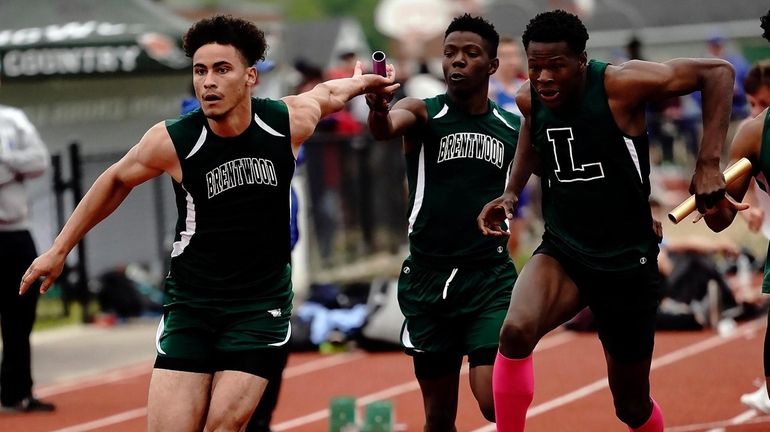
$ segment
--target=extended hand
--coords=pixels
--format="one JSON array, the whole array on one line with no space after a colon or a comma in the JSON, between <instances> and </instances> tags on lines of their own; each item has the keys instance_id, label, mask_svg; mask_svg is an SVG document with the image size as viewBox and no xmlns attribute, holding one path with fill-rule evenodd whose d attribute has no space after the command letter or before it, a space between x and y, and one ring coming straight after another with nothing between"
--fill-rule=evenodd
<instances>
[{"instance_id":1,"label":"extended hand","mask_svg":"<svg viewBox=\"0 0 770 432\"><path fill-rule=\"evenodd\" d=\"M363 74L362 69L361 62L357 60L354 70L353 78L357 78L363 83L363 89L362 93L378 93L391 94L400 87L400 84L395 82L395 67L391 64L386 65L386 76L384 77L378 74L371 73Z\"/></svg>"},{"instance_id":2,"label":"extended hand","mask_svg":"<svg viewBox=\"0 0 770 432\"><path fill-rule=\"evenodd\" d=\"M499 197L485 205L477 218L477 225L483 234L489 236L508 236L510 233L502 228L502 224L506 219L513 220L513 214L518 204L518 196L505 194Z\"/></svg>"},{"instance_id":3,"label":"extended hand","mask_svg":"<svg viewBox=\"0 0 770 432\"><path fill-rule=\"evenodd\" d=\"M374 93L367 93L365 96L366 103L371 111L385 115L389 110L389 103L393 96L392 94Z\"/></svg>"},{"instance_id":4,"label":"extended hand","mask_svg":"<svg viewBox=\"0 0 770 432\"><path fill-rule=\"evenodd\" d=\"M39 290L41 294L45 293L62 272L64 264L64 257L60 258L50 250L34 260L23 276L20 284L19 293L21 295L25 293L33 283L39 280L42 282Z\"/></svg>"},{"instance_id":5,"label":"extended hand","mask_svg":"<svg viewBox=\"0 0 770 432\"><path fill-rule=\"evenodd\" d=\"M699 212L699 214L693 219L693 223L696 223L702 219L706 215L712 214L717 212L723 209L729 209L736 213L750 208L750 204L735 201L734 199L727 194L725 194L722 200L718 202L715 206L710 208L704 212Z\"/></svg>"},{"instance_id":6,"label":"extended hand","mask_svg":"<svg viewBox=\"0 0 770 432\"><path fill-rule=\"evenodd\" d=\"M724 175L721 171L717 162L708 164L698 164L692 179L690 187L690 193L695 195L696 207L701 214L705 213L709 210L716 207L725 197L725 187L726 187Z\"/></svg>"},{"instance_id":7,"label":"extended hand","mask_svg":"<svg viewBox=\"0 0 770 432\"><path fill-rule=\"evenodd\" d=\"M752 232L757 232L761 229L765 214L764 215L764 211L758 208L751 208L739 213L747 223L748 229Z\"/></svg>"}]
</instances>

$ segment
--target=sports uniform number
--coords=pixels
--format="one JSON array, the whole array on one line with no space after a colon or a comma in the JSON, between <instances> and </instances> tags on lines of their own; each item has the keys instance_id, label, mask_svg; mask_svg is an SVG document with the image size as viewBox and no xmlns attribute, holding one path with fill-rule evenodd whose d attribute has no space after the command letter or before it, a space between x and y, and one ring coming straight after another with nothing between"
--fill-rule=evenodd
<instances>
[{"instance_id":1,"label":"sports uniform number","mask_svg":"<svg viewBox=\"0 0 770 432\"><path fill-rule=\"evenodd\" d=\"M556 166L555 173L557 179L561 182L589 181L604 178L603 168L601 162L585 163L574 159L572 146L573 136L571 128L556 128L547 130L547 136L553 148Z\"/></svg>"}]
</instances>

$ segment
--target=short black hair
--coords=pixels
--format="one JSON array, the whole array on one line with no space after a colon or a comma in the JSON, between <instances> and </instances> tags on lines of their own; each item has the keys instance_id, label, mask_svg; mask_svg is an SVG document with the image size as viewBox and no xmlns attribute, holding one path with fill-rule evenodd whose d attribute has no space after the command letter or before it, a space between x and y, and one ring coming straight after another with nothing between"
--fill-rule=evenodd
<instances>
[{"instance_id":1,"label":"short black hair","mask_svg":"<svg viewBox=\"0 0 770 432\"><path fill-rule=\"evenodd\" d=\"M768 11L765 15L760 18L761 23L761 27L763 31L762 37L769 41L770 41L770 10L768 10Z\"/></svg>"},{"instance_id":2,"label":"short black hair","mask_svg":"<svg viewBox=\"0 0 770 432\"><path fill-rule=\"evenodd\" d=\"M228 15L217 15L201 20L193 24L183 37L183 44L186 55L191 58L199 48L207 44L214 43L234 46L246 62L247 66L251 66L260 60L264 60L264 56L267 49L267 45L264 32L258 28L250 21Z\"/></svg>"},{"instance_id":3,"label":"short black hair","mask_svg":"<svg viewBox=\"0 0 770 432\"><path fill-rule=\"evenodd\" d=\"M746 94L752 95L756 94L764 85L770 87L770 60L764 60L754 64L749 70L746 75L743 82Z\"/></svg>"},{"instance_id":4,"label":"short black hair","mask_svg":"<svg viewBox=\"0 0 770 432\"><path fill-rule=\"evenodd\" d=\"M579 54L585 51L586 43L589 38L588 32L580 19L575 15L560 9L540 13L529 21L521 38L526 50L531 41L540 42L566 42L568 46L575 54Z\"/></svg>"},{"instance_id":5,"label":"short black hair","mask_svg":"<svg viewBox=\"0 0 770 432\"><path fill-rule=\"evenodd\" d=\"M451 32L462 31L471 32L477 34L489 44L489 53L490 58L497 58L497 49L499 44L500 38L498 33L495 29L494 25L481 17L477 16L472 16L467 13L453 19L446 30L445 35L445 39Z\"/></svg>"}]
</instances>

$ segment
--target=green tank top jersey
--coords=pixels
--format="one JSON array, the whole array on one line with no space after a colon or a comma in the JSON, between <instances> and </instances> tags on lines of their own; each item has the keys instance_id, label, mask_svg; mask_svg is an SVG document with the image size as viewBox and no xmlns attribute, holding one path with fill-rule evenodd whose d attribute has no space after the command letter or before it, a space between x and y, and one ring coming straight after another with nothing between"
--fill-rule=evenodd
<instances>
[{"instance_id":1,"label":"green tank top jersey","mask_svg":"<svg viewBox=\"0 0 770 432\"><path fill-rule=\"evenodd\" d=\"M234 137L219 137L210 128L200 108L176 119L166 121L166 127L173 141L182 168L182 183L173 182L178 213L175 238L171 255L170 275L181 288L211 291L265 289L260 283L278 277L286 271L290 255L289 207L290 183L296 166L291 146L288 109L282 101L252 98L251 124L241 135Z\"/></svg>"},{"instance_id":2,"label":"green tank top jersey","mask_svg":"<svg viewBox=\"0 0 770 432\"><path fill-rule=\"evenodd\" d=\"M764 124L762 133L759 163L759 169L755 176L758 186L766 193L770 194L770 185L767 183L770 178L770 126L770 109L768 109L765 115ZM770 294L770 260L766 260L762 290L763 293ZM770 243L768 246L768 253L770 253Z\"/></svg>"},{"instance_id":3,"label":"green tank top jersey","mask_svg":"<svg viewBox=\"0 0 770 432\"><path fill-rule=\"evenodd\" d=\"M483 236L477 226L476 218L485 204L503 194L518 137L520 122L518 117L500 108L490 100L487 113L479 115L470 115L457 108L446 94L423 100L427 106L428 121L416 134L417 145L406 154L406 166L409 189L409 228L410 252L415 259L425 264L443 267L457 267L492 264L508 259L506 238Z\"/></svg>"},{"instance_id":4,"label":"green tank top jersey","mask_svg":"<svg viewBox=\"0 0 770 432\"><path fill-rule=\"evenodd\" d=\"M627 137L616 125L609 107L604 85L604 75L607 64L592 60L588 63L585 89L582 99L576 108L568 111L551 111L541 103L533 89L532 94L531 131L533 145L540 155L542 162L542 209L545 225L544 237L581 264L597 270L618 271L632 270L657 257L657 243L652 227L652 218L648 200L650 191L649 174L649 144L647 136Z\"/></svg>"}]
</instances>

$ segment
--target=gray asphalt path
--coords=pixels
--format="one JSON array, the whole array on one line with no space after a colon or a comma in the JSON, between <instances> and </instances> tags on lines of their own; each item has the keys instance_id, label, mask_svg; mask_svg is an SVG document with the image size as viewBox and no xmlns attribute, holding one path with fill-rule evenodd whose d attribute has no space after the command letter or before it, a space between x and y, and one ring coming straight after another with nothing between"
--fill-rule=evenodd
<instances>
[{"instance_id":1,"label":"gray asphalt path","mask_svg":"<svg viewBox=\"0 0 770 432\"><path fill-rule=\"evenodd\" d=\"M38 331L33 333L32 338L33 378L37 387L64 382L118 368L153 361L155 354L155 334L160 317L137 320L111 326L87 325L79 325L57 329Z\"/></svg>"}]
</instances>

